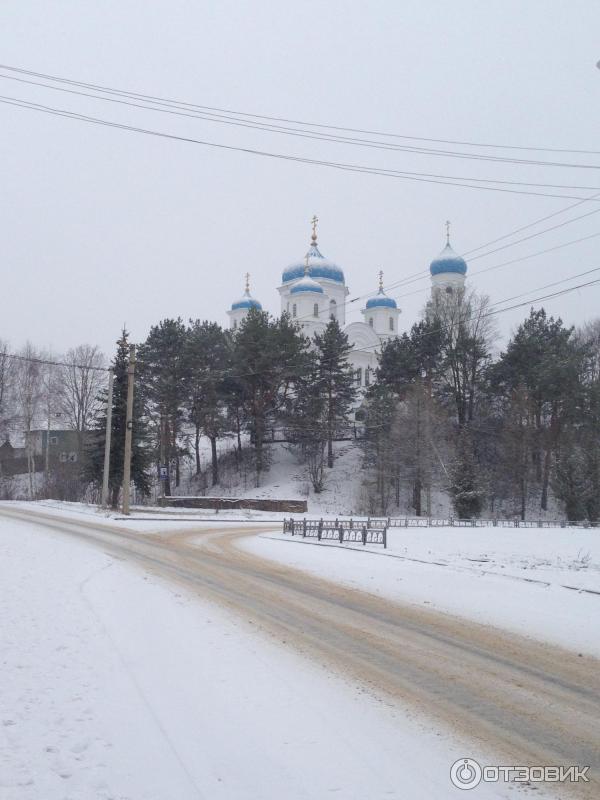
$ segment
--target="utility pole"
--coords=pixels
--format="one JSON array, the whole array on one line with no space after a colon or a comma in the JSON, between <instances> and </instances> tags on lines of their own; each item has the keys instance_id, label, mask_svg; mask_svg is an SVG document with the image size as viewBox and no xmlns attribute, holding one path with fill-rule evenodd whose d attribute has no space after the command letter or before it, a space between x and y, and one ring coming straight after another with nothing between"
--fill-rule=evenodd
<instances>
[{"instance_id":1,"label":"utility pole","mask_svg":"<svg viewBox=\"0 0 600 800\"><path fill-rule=\"evenodd\" d=\"M132 441L133 419L134 376L136 355L135 350L135 345L130 345L129 361L127 371L128 380L127 395L126 427L123 478L123 489L122 510L124 515L129 515L130 511L130 488L131 466Z\"/></svg>"},{"instance_id":2,"label":"utility pole","mask_svg":"<svg viewBox=\"0 0 600 800\"><path fill-rule=\"evenodd\" d=\"M114 378L114 374L111 369L109 373L106 421L105 446L104 459L102 493L101 502L103 507L107 507L108 503L109 485L110 459L111 446L112 424L113 388Z\"/></svg>"}]
</instances>

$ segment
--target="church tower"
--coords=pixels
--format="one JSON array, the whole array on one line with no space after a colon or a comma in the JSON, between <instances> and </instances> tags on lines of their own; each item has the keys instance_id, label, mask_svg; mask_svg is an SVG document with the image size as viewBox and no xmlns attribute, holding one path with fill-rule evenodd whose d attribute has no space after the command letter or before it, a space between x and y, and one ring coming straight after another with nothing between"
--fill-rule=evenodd
<instances>
[{"instance_id":1,"label":"church tower","mask_svg":"<svg viewBox=\"0 0 600 800\"><path fill-rule=\"evenodd\" d=\"M337 320L342 328L345 324L345 311L346 297L349 291L346 286L344 272L338 265L323 256L319 249L317 241L317 228L318 218L314 215L311 221L312 229L311 242L303 262L294 262L283 271L281 284L278 289L281 299L281 313L285 312L298 321L306 330L307 335L311 335L316 330L322 330L333 316ZM303 294L294 287L307 276L319 286L321 291L317 292L312 288L312 304L308 319L300 313L299 297ZM308 265L308 276L304 275ZM304 299L302 303L306 307ZM310 325L304 325L308 321Z\"/></svg>"},{"instance_id":2,"label":"church tower","mask_svg":"<svg viewBox=\"0 0 600 800\"><path fill-rule=\"evenodd\" d=\"M262 308L262 304L251 296L249 282L250 274L246 272L245 279L245 291L242 297L233 303L227 313L230 319L230 329L236 330L247 315L250 308L255 308L260 311Z\"/></svg>"},{"instance_id":3,"label":"church tower","mask_svg":"<svg viewBox=\"0 0 600 800\"><path fill-rule=\"evenodd\" d=\"M461 294L464 288L467 269L466 261L454 251L450 244L450 224L449 220L446 224L446 245L438 257L431 262L430 267L432 286L432 300L434 304L441 302L446 298Z\"/></svg>"},{"instance_id":4,"label":"church tower","mask_svg":"<svg viewBox=\"0 0 600 800\"><path fill-rule=\"evenodd\" d=\"M386 340L394 337L398 335L398 321L400 312L394 299L386 295L383 289L383 271L379 271L379 288L378 293L367 301L366 306L362 311L365 323L369 325L381 340Z\"/></svg>"}]
</instances>

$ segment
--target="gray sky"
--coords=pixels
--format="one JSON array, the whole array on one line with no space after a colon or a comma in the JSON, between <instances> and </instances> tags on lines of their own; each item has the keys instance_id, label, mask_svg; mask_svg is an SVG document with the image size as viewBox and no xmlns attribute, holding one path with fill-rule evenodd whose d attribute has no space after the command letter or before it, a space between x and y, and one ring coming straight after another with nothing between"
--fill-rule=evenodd
<instances>
[{"instance_id":1,"label":"gray sky","mask_svg":"<svg viewBox=\"0 0 600 800\"><path fill-rule=\"evenodd\" d=\"M319 215L319 243L323 254L343 266L352 296L376 290L378 269L384 268L386 285L425 269L444 244L444 220L452 219L452 246L463 253L576 201L442 186L290 163L98 127L0 104L2 139L0 209L2 296L0 335L17 348L27 339L59 351L83 342L97 343L109 353L124 321L137 341L144 339L151 324L169 316L209 318L227 324L225 310L243 291L243 273L250 271L253 294L271 311L279 311L278 285L282 268L305 254L310 236L309 217ZM547 0L364 2L127 1L75 2L21 0L2 3L0 62L36 71L205 105L281 117L440 139L600 151L600 4L594 0ZM386 151L302 139L133 109L0 79L0 94L180 135L276 152L401 170L538 183L600 187L600 170L516 165ZM600 214L470 263L471 284L498 301L600 265L600 237L479 276L475 271L600 231ZM574 324L598 315L600 283L545 304L549 311ZM399 298L405 328L415 321L425 300L428 279L389 292ZM479 149L478 153L600 165L600 156ZM499 328L505 334L528 312L524 309L499 316ZM544 224L543 228L600 207L589 202ZM589 198L593 190L532 189ZM356 301L347 320L361 319ZM439 145L462 153L473 149Z\"/></svg>"}]
</instances>

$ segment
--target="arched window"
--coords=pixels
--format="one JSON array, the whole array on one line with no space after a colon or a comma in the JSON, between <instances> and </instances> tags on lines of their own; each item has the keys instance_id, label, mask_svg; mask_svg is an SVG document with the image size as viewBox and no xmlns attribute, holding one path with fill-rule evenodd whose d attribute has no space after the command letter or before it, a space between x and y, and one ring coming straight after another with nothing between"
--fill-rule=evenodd
<instances>
[{"instance_id":1,"label":"arched window","mask_svg":"<svg viewBox=\"0 0 600 800\"><path fill-rule=\"evenodd\" d=\"M370 327L373 327L373 319L372 317L370 318L369 319L368 323Z\"/></svg>"},{"instance_id":2,"label":"arched window","mask_svg":"<svg viewBox=\"0 0 600 800\"><path fill-rule=\"evenodd\" d=\"M370 384L370 377L371 371L370 367L367 367L365 371L365 386L369 386Z\"/></svg>"},{"instance_id":3,"label":"arched window","mask_svg":"<svg viewBox=\"0 0 600 800\"><path fill-rule=\"evenodd\" d=\"M319 316L319 312L318 305L319 304L315 303L313 309L313 315L314 317L318 317Z\"/></svg>"},{"instance_id":4,"label":"arched window","mask_svg":"<svg viewBox=\"0 0 600 800\"><path fill-rule=\"evenodd\" d=\"M237 327L237 320L234 319L233 322L233 329L235 330Z\"/></svg>"},{"instance_id":5,"label":"arched window","mask_svg":"<svg viewBox=\"0 0 600 800\"><path fill-rule=\"evenodd\" d=\"M360 386L362 383L362 368L358 368L356 371L356 383Z\"/></svg>"},{"instance_id":6,"label":"arched window","mask_svg":"<svg viewBox=\"0 0 600 800\"><path fill-rule=\"evenodd\" d=\"M292 316L295 317L297 316L297 306L294 302L292 309Z\"/></svg>"},{"instance_id":7,"label":"arched window","mask_svg":"<svg viewBox=\"0 0 600 800\"><path fill-rule=\"evenodd\" d=\"M446 286L445 290L447 294L452 294L453 292L453 287L451 286Z\"/></svg>"},{"instance_id":8,"label":"arched window","mask_svg":"<svg viewBox=\"0 0 600 800\"><path fill-rule=\"evenodd\" d=\"M331 299L330 302L329 306L330 314L330 319L335 320L333 319L337 319L337 304L335 299Z\"/></svg>"},{"instance_id":9,"label":"arched window","mask_svg":"<svg viewBox=\"0 0 600 800\"><path fill-rule=\"evenodd\" d=\"M390 317L389 320L389 327L390 331L393 331L394 329L394 321L393 317Z\"/></svg>"}]
</instances>

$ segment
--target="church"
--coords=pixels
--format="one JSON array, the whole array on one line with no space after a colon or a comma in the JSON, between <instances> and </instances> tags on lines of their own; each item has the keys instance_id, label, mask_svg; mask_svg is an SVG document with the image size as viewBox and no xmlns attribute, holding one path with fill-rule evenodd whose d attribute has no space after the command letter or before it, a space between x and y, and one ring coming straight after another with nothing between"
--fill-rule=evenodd
<instances>
[{"instance_id":1,"label":"church","mask_svg":"<svg viewBox=\"0 0 600 800\"><path fill-rule=\"evenodd\" d=\"M370 384L372 374L377 366L377 354L382 344L400 334L400 310L395 299L386 295L383 286L383 272L379 272L379 287L377 293L368 299L361 311L363 321L346 324L346 309L349 292L343 268L322 255L317 242L317 216L312 218L312 235L309 248L302 261L293 262L283 270L278 290L281 300L281 313L287 312L299 325L307 337L323 331L330 319L337 319L353 347L349 359L355 371L357 385L364 389ZM457 293L464 287L467 269L466 261L451 248L449 238L449 223L447 223L446 246L430 265L433 300ZM231 329L235 331L252 307L262 310L262 304L251 295L247 274L244 296L232 304L228 313Z\"/></svg>"}]
</instances>

